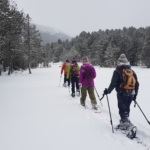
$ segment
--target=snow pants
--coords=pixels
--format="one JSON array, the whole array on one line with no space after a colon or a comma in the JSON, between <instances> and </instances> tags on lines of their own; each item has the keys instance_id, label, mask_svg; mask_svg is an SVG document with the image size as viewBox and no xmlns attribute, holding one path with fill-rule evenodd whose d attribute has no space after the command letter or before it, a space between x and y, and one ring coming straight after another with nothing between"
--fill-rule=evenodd
<instances>
[{"instance_id":1,"label":"snow pants","mask_svg":"<svg viewBox=\"0 0 150 150\"><path fill-rule=\"evenodd\" d=\"M70 86L70 78L67 79L66 77L68 76L65 74L64 75L64 83L68 82L68 86Z\"/></svg>"},{"instance_id":2,"label":"snow pants","mask_svg":"<svg viewBox=\"0 0 150 150\"><path fill-rule=\"evenodd\" d=\"M90 87L86 86L82 86L81 91L82 96L81 97L80 101L82 104L86 104L85 103L86 98L87 94L88 91L89 96L91 100L92 105L93 104L97 104L96 98L94 92L94 86L88 86Z\"/></svg>"},{"instance_id":3,"label":"snow pants","mask_svg":"<svg viewBox=\"0 0 150 150\"><path fill-rule=\"evenodd\" d=\"M129 95L117 94L118 103L119 113L120 116L122 120L123 118L123 120L128 118L130 113L130 106L133 99L133 95Z\"/></svg>"},{"instance_id":4,"label":"snow pants","mask_svg":"<svg viewBox=\"0 0 150 150\"><path fill-rule=\"evenodd\" d=\"M75 87L76 85L76 89L79 90L79 88L78 79L80 78L76 77L71 77L72 90L71 88L73 94L74 92L75 94Z\"/></svg>"}]
</instances>

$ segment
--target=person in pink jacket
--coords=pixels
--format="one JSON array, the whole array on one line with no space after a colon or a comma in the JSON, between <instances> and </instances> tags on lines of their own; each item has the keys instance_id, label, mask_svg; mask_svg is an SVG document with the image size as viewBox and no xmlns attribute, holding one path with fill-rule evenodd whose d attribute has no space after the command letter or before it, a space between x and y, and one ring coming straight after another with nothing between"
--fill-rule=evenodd
<instances>
[{"instance_id":1,"label":"person in pink jacket","mask_svg":"<svg viewBox=\"0 0 150 150\"><path fill-rule=\"evenodd\" d=\"M80 69L79 84L80 85L82 85L81 90L81 95L80 102L82 106L85 106L85 102L87 94L87 91L91 100L91 102L93 109L97 109L96 110L98 109L97 104L96 98L94 92L94 78L96 77L96 73L95 69L90 62L89 63L88 57L83 57L82 62L83 60L83 64Z\"/></svg>"}]
</instances>

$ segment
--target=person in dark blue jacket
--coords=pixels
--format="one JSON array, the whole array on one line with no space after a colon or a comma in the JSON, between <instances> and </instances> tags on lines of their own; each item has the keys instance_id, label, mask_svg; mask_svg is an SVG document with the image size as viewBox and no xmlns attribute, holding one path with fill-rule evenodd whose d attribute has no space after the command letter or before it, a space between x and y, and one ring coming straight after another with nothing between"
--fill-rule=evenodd
<instances>
[{"instance_id":1,"label":"person in dark blue jacket","mask_svg":"<svg viewBox=\"0 0 150 150\"><path fill-rule=\"evenodd\" d=\"M127 128L131 123L129 119L130 109L130 107L132 100L135 101L136 101L136 97L138 93L139 85L139 84L136 73L132 70L133 71L133 75L135 79L135 85L134 89L130 89L128 90L120 86L123 82L123 78L122 74L124 69L131 69L131 67L128 60L127 59L125 54L121 54L119 58L118 57L117 66L115 70L114 70L110 85L109 86L108 88L105 88L104 92L105 96L106 94L110 94L115 87L117 94L118 105L120 118L120 124L118 126L122 129Z\"/></svg>"}]
</instances>

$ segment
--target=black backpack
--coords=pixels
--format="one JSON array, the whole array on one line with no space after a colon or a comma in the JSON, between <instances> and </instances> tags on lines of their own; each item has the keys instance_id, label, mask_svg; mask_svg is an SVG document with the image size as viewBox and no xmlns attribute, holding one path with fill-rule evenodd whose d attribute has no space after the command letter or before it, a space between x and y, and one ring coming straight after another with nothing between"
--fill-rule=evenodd
<instances>
[{"instance_id":1,"label":"black backpack","mask_svg":"<svg viewBox=\"0 0 150 150\"><path fill-rule=\"evenodd\" d=\"M72 77L76 77L79 76L78 66L76 65L72 65L70 71L70 73Z\"/></svg>"}]
</instances>

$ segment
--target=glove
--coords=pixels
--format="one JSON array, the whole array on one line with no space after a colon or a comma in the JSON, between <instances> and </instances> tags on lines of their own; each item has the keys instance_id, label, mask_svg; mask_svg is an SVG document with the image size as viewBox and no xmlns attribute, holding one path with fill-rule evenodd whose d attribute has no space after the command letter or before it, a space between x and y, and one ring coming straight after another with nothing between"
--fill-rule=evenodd
<instances>
[{"instance_id":1,"label":"glove","mask_svg":"<svg viewBox=\"0 0 150 150\"><path fill-rule=\"evenodd\" d=\"M105 87L104 94L105 95L109 94L108 91L107 87L106 89Z\"/></svg>"},{"instance_id":2,"label":"glove","mask_svg":"<svg viewBox=\"0 0 150 150\"><path fill-rule=\"evenodd\" d=\"M136 101L137 94L136 93L133 97L133 101Z\"/></svg>"}]
</instances>

